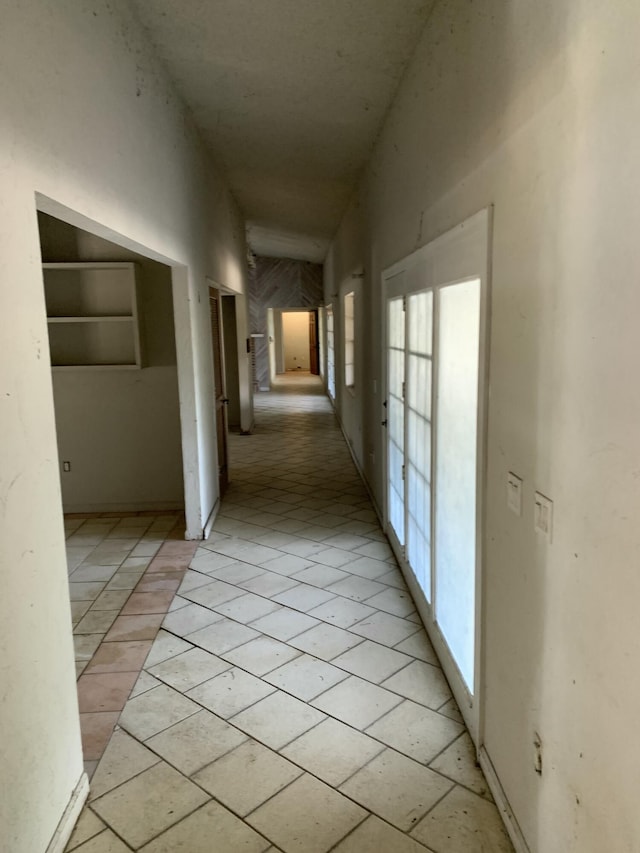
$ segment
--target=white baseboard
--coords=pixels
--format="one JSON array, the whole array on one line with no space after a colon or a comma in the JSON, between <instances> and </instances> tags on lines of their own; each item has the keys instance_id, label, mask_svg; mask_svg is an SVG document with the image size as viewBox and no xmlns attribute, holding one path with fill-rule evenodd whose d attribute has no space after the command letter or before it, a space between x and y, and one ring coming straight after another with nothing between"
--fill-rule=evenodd
<instances>
[{"instance_id":1,"label":"white baseboard","mask_svg":"<svg viewBox=\"0 0 640 853\"><path fill-rule=\"evenodd\" d=\"M516 853L530 853L530 849L509 804L487 751L483 745L478 752L478 759L505 826Z\"/></svg>"},{"instance_id":2,"label":"white baseboard","mask_svg":"<svg viewBox=\"0 0 640 853\"><path fill-rule=\"evenodd\" d=\"M46 853L63 853L89 794L89 781L86 773L84 771L73 791L70 799L53 836L47 848Z\"/></svg>"},{"instance_id":3,"label":"white baseboard","mask_svg":"<svg viewBox=\"0 0 640 853\"><path fill-rule=\"evenodd\" d=\"M165 512L169 513L184 512L184 502L168 501L155 502L145 501L146 502L102 503L66 504L62 507L64 513L78 514L85 513L128 512Z\"/></svg>"}]
</instances>

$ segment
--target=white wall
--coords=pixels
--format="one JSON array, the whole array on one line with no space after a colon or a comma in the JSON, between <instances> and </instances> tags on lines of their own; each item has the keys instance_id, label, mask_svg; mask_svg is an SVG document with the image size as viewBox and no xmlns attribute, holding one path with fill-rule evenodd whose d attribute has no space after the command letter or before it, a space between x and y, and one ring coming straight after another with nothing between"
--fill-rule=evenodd
<instances>
[{"instance_id":1,"label":"white wall","mask_svg":"<svg viewBox=\"0 0 640 853\"><path fill-rule=\"evenodd\" d=\"M638 360L640 187L638 52L640 6L631 0L603 4L600 0L495 0L481 4L457 0L437 4L375 149L369 168L334 242L325 269L325 300L339 306L334 296L345 277L362 262L370 332L364 340L366 393L356 414L363 433L362 466L379 501L382 497L381 401L372 394L371 383L382 376L380 271L487 205L494 204L485 581L484 742L531 851L538 853L628 851L640 848L637 722L640 711L638 604L640 589L637 555L640 548L640 388L633 369ZM549 547L533 533L533 494L536 488L554 500L554 541ZM519 519L505 508L505 479L510 469L524 478L524 516ZM543 740L543 775L534 773L532 739L536 730Z\"/></svg>"},{"instance_id":2,"label":"white wall","mask_svg":"<svg viewBox=\"0 0 640 853\"><path fill-rule=\"evenodd\" d=\"M309 317L309 312L295 312L282 312L283 345L284 353L284 362L285 370L310 370Z\"/></svg>"},{"instance_id":3,"label":"white wall","mask_svg":"<svg viewBox=\"0 0 640 853\"><path fill-rule=\"evenodd\" d=\"M186 112L174 96L128 8L122 0L59 0L54 4L26 0L4 8L0 33L0 78L13 83L0 87L0 172L3 189L0 198L0 531L3 589L0 605L2 780L0 784L0 824L4 846L13 853L40 853L46 849L82 771L55 434L51 375L46 354L47 336L36 214L36 192L44 210L173 267L177 354L190 535L197 535L217 498L210 341L205 274L237 292L244 290L244 226L224 182L212 172Z\"/></svg>"}]
</instances>

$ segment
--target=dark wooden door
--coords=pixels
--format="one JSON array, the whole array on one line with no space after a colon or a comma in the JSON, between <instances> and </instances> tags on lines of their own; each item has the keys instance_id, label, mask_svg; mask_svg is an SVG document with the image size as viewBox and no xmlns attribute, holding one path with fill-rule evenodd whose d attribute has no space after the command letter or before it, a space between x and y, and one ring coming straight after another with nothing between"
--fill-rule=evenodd
<instances>
[{"instance_id":1,"label":"dark wooden door","mask_svg":"<svg viewBox=\"0 0 640 853\"><path fill-rule=\"evenodd\" d=\"M309 334L310 356L310 373L314 375L319 375L319 351L318 328L318 317L317 310L309 311Z\"/></svg>"},{"instance_id":2,"label":"dark wooden door","mask_svg":"<svg viewBox=\"0 0 640 853\"><path fill-rule=\"evenodd\" d=\"M226 395L222 329L219 292L214 288L209 288L211 327L212 332L216 426L218 458L218 468L220 497L222 497L228 484L227 409L228 400Z\"/></svg>"}]
</instances>

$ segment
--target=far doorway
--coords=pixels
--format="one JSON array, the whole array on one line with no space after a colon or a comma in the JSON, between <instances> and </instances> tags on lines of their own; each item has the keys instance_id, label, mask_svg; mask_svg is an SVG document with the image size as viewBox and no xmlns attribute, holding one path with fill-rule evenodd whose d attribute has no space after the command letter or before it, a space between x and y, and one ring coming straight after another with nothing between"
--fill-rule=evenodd
<instances>
[{"instance_id":1,"label":"far doorway","mask_svg":"<svg viewBox=\"0 0 640 853\"><path fill-rule=\"evenodd\" d=\"M275 309L269 308L268 313L270 380L272 383L277 375L294 373L308 373L319 376L320 368L318 323L318 309Z\"/></svg>"}]
</instances>

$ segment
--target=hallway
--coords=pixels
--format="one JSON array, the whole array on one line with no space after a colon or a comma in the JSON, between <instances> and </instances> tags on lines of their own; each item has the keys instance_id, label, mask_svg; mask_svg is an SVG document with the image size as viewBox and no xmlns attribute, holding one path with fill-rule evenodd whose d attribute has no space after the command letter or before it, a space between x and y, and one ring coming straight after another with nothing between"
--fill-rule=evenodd
<instances>
[{"instance_id":1,"label":"hallway","mask_svg":"<svg viewBox=\"0 0 640 853\"><path fill-rule=\"evenodd\" d=\"M123 711L116 730L92 778L90 798L67 849L83 853L174 853L232 853L236 851L378 853L507 853L512 850L481 772L476 768L471 743L318 379L306 375L280 379L276 391L256 396L256 428L251 436L230 435L231 482L210 538L199 546Z\"/></svg>"}]
</instances>

